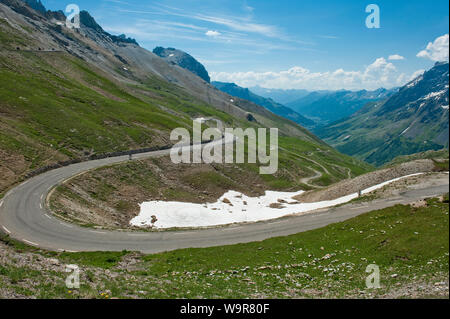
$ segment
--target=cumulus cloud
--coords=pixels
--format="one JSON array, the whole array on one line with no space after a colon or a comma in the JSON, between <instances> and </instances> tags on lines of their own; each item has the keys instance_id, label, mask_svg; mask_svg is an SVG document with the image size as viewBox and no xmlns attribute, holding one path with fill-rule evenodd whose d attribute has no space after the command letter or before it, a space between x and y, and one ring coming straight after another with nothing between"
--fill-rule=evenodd
<instances>
[{"instance_id":1,"label":"cumulus cloud","mask_svg":"<svg viewBox=\"0 0 450 319\"><path fill-rule=\"evenodd\" d=\"M436 62L449 61L449 34L446 34L440 37L439 37L432 42L428 43L426 49L421 51L417 55L417 57L425 58Z\"/></svg>"},{"instance_id":2,"label":"cumulus cloud","mask_svg":"<svg viewBox=\"0 0 450 319\"><path fill-rule=\"evenodd\" d=\"M205 36L213 37L217 37L221 35L221 33L217 31L209 30L205 33L207 35Z\"/></svg>"},{"instance_id":3,"label":"cumulus cloud","mask_svg":"<svg viewBox=\"0 0 450 319\"><path fill-rule=\"evenodd\" d=\"M422 69L415 71L411 76L409 79L411 81L424 74L426 70Z\"/></svg>"},{"instance_id":4,"label":"cumulus cloud","mask_svg":"<svg viewBox=\"0 0 450 319\"><path fill-rule=\"evenodd\" d=\"M355 90L362 89L376 89L382 87L390 88L403 85L410 78L401 72L401 75L392 63L381 57L377 59L363 70L355 71L348 71L341 69L325 72L313 72L305 68L298 66L293 67L288 70L277 72L239 72L231 73L225 72L211 73L212 77L215 81L234 82L244 87L252 87L258 85L265 88L284 89L336 90L343 89Z\"/></svg>"},{"instance_id":5,"label":"cumulus cloud","mask_svg":"<svg viewBox=\"0 0 450 319\"><path fill-rule=\"evenodd\" d=\"M390 55L388 59L391 60L402 60L406 59L402 56L397 54L393 54L395 55Z\"/></svg>"}]
</instances>

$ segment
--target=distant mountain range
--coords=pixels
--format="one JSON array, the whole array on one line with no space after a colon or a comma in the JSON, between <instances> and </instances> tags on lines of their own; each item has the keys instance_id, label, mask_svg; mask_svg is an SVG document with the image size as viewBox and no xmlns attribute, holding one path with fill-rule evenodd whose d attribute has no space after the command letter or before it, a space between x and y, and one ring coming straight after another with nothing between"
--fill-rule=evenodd
<instances>
[{"instance_id":1,"label":"distant mountain range","mask_svg":"<svg viewBox=\"0 0 450 319\"><path fill-rule=\"evenodd\" d=\"M317 128L347 117L360 109L368 103L382 100L387 98L399 90L395 89L388 90L383 88L373 91L359 90L361 91L351 91L347 90L331 91L325 90L317 91L295 90L270 89L259 87L252 87L251 91L263 97L272 99L299 114L315 122Z\"/></svg>"},{"instance_id":2,"label":"distant mountain range","mask_svg":"<svg viewBox=\"0 0 450 319\"><path fill-rule=\"evenodd\" d=\"M311 92L307 90L287 89L289 90L279 89L271 89L265 88L258 86L248 88L254 93L266 98L270 98L284 105L304 97L311 93Z\"/></svg>"},{"instance_id":3,"label":"distant mountain range","mask_svg":"<svg viewBox=\"0 0 450 319\"><path fill-rule=\"evenodd\" d=\"M359 158L376 165L381 165L400 155L406 155L431 150L437 150L449 147L449 63L437 63L432 69L407 84L385 101L370 103L351 116L315 131L317 135L342 152Z\"/></svg>"},{"instance_id":4,"label":"distant mountain range","mask_svg":"<svg viewBox=\"0 0 450 319\"><path fill-rule=\"evenodd\" d=\"M220 90L230 95L244 99L252 102L256 104L264 107L274 113L278 115L291 120L307 128L311 128L315 126L314 121L306 118L289 108L281 104L280 104L269 98L265 98L254 93L247 88L240 87L234 83L212 82L213 85Z\"/></svg>"},{"instance_id":5,"label":"distant mountain range","mask_svg":"<svg viewBox=\"0 0 450 319\"><path fill-rule=\"evenodd\" d=\"M396 89L388 90L382 88L374 91L365 91L367 90L355 91L342 90L338 91L319 91L313 92L299 99L286 104L286 106L301 114L306 117L316 121L318 124L323 125L342 119L356 112L368 103L385 99L393 94L397 91Z\"/></svg>"},{"instance_id":6,"label":"distant mountain range","mask_svg":"<svg viewBox=\"0 0 450 319\"><path fill-rule=\"evenodd\" d=\"M177 65L192 72L210 84L210 77L205 67L193 57L187 53L180 50L174 48L170 48L156 47L153 51L153 53L159 56L168 62L172 64Z\"/></svg>"}]
</instances>

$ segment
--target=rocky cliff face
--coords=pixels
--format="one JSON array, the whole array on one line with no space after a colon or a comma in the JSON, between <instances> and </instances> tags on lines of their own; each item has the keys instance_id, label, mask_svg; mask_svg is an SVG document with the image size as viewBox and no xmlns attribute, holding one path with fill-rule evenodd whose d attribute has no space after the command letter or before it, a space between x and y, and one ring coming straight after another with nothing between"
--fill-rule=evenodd
<instances>
[{"instance_id":1,"label":"rocky cliff face","mask_svg":"<svg viewBox=\"0 0 450 319\"><path fill-rule=\"evenodd\" d=\"M207 71L203 65L190 55L180 50L172 48L168 48L156 47L153 51L153 53L159 56L164 59L170 63L177 65L192 72L210 84L210 77Z\"/></svg>"},{"instance_id":2,"label":"rocky cliff face","mask_svg":"<svg viewBox=\"0 0 450 319\"><path fill-rule=\"evenodd\" d=\"M109 33L103 30L103 29L88 12L84 10L80 12L80 22L83 26L92 30L111 39L114 43L128 43L132 44L139 45L135 39L126 37L126 35L122 34L118 36L109 34Z\"/></svg>"},{"instance_id":3,"label":"rocky cliff face","mask_svg":"<svg viewBox=\"0 0 450 319\"><path fill-rule=\"evenodd\" d=\"M46 14L47 10L46 9L40 0L21 0L23 1L29 6L35 10L44 14Z\"/></svg>"}]
</instances>

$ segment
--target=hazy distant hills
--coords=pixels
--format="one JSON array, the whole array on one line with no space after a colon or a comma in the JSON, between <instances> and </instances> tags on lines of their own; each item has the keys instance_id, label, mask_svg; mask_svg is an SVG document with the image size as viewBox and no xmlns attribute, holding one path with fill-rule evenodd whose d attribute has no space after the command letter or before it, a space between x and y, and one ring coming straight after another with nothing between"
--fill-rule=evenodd
<instances>
[{"instance_id":1,"label":"hazy distant hills","mask_svg":"<svg viewBox=\"0 0 450 319\"><path fill-rule=\"evenodd\" d=\"M290 89L286 90L282 89L269 89L258 86L248 88L253 92L263 97L272 99L275 101L284 105L304 97L311 93L310 91L306 90L302 90Z\"/></svg>"},{"instance_id":2,"label":"hazy distant hills","mask_svg":"<svg viewBox=\"0 0 450 319\"><path fill-rule=\"evenodd\" d=\"M386 90L382 88L374 91L368 91L364 90L356 91L343 90L335 91L323 90L317 91L295 90L270 89L258 87L252 87L251 91L266 98L270 98L277 102L282 104L305 117L314 121L318 127L325 125L344 118L356 112L368 103L383 100L395 93L397 89Z\"/></svg>"},{"instance_id":3,"label":"hazy distant hills","mask_svg":"<svg viewBox=\"0 0 450 319\"><path fill-rule=\"evenodd\" d=\"M347 118L331 124L315 132L327 142L346 154L354 156L373 164L380 165L387 162L400 155L406 155L429 150L437 150L448 147L449 143L449 63L437 63L432 69L420 76L403 87L396 93L384 101L368 104L353 115Z\"/></svg>"},{"instance_id":4,"label":"hazy distant hills","mask_svg":"<svg viewBox=\"0 0 450 319\"><path fill-rule=\"evenodd\" d=\"M342 90L333 92L325 91L321 91L313 92L304 97L289 103L286 105L297 112L317 122L322 125L333 122L351 115L368 103L385 99L396 92L396 90L387 90L382 88L374 91L368 91L364 90L358 91L354 91Z\"/></svg>"},{"instance_id":5,"label":"hazy distant hills","mask_svg":"<svg viewBox=\"0 0 450 319\"><path fill-rule=\"evenodd\" d=\"M304 117L298 113L287 107L281 104L276 102L270 98L267 98L257 95L247 88L240 87L234 83L212 82L212 84L220 90L233 96L248 100L256 104L264 107L274 113L278 115L291 120L305 127L310 128L315 127L315 123L311 120Z\"/></svg>"}]
</instances>

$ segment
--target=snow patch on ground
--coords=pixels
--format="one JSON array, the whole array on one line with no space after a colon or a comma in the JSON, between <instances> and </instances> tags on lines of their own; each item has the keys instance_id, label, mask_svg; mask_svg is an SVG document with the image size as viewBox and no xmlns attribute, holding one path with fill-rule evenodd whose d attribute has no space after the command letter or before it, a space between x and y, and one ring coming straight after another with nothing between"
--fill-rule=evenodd
<instances>
[{"instance_id":1,"label":"snow patch on ground","mask_svg":"<svg viewBox=\"0 0 450 319\"><path fill-rule=\"evenodd\" d=\"M158 229L196 227L203 227L225 225L236 223L264 221L278 218L294 214L298 214L346 203L358 197L357 193L352 194L333 200L311 203L300 203L292 198L303 193L303 191L295 192L282 192L266 191L265 195L258 197L249 197L239 192L233 191L228 191L215 203L196 204L196 203L173 202L157 201L145 202L140 205L141 209L139 215L130 221L131 226L144 227L153 226ZM418 173L405 176L384 182L361 191L363 195L383 187L393 182L409 177L424 174Z\"/></svg>"},{"instance_id":2,"label":"snow patch on ground","mask_svg":"<svg viewBox=\"0 0 450 319\"><path fill-rule=\"evenodd\" d=\"M434 98L439 97L447 92L445 91L447 90L441 90L443 91L433 92L431 93L422 98L422 100L426 100Z\"/></svg>"},{"instance_id":3,"label":"snow patch on ground","mask_svg":"<svg viewBox=\"0 0 450 319\"><path fill-rule=\"evenodd\" d=\"M422 79L423 81L423 75L420 76L414 80L409 83L406 87L409 88L416 86Z\"/></svg>"},{"instance_id":4,"label":"snow patch on ground","mask_svg":"<svg viewBox=\"0 0 450 319\"><path fill-rule=\"evenodd\" d=\"M410 126L404 130L401 134L402 135L403 135L409 130L411 126Z\"/></svg>"}]
</instances>

